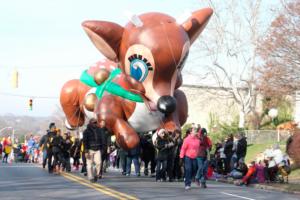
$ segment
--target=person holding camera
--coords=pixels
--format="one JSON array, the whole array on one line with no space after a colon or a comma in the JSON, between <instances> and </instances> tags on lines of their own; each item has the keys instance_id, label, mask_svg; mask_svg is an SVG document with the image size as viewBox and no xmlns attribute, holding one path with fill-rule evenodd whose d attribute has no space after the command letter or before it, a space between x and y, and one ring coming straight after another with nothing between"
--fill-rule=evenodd
<instances>
[{"instance_id":1,"label":"person holding camera","mask_svg":"<svg viewBox=\"0 0 300 200\"><path fill-rule=\"evenodd\" d=\"M168 132L164 129L160 129L157 133L156 145L157 151L157 155L156 174L156 181L166 181L166 178L167 162L170 149L174 146L174 142L168 140Z\"/></svg>"}]
</instances>

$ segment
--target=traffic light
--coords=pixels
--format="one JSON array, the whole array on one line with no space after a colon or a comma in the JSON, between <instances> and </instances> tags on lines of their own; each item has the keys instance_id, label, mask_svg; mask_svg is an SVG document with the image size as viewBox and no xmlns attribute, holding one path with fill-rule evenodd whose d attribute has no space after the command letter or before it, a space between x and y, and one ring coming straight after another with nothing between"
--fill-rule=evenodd
<instances>
[{"instance_id":1,"label":"traffic light","mask_svg":"<svg viewBox=\"0 0 300 200\"><path fill-rule=\"evenodd\" d=\"M32 110L32 106L33 100L31 99L29 99L29 110Z\"/></svg>"}]
</instances>

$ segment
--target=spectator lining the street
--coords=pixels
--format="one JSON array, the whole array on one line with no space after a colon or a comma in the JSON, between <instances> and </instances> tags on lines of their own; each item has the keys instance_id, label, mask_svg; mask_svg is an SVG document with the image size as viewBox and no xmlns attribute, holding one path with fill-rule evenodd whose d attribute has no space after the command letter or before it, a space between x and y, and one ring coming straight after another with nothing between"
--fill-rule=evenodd
<instances>
[{"instance_id":1,"label":"spectator lining the street","mask_svg":"<svg viewBox=\"0 0 300 200\"><path fill-rule=\"evenodd\" d=\"M167 160L170 149L170 148L174 146L174 143L168 140L168 132L164 129L159 129L157 133L157 137L155 142L157 150L156 170L156 181L166 181L166 180Z\"/></svg>"},{"instance_id":2,"label":"spectator lining the street","mask_svg":"<svg viewBox=\"0 0 300 200\"><path fill-rule=\"evenodd\" d=\"M181 164L180 166L180 159L179 154L180 156L180 150L182 146L183 142L182 138L181 137L181 131L179 130L175 130L174 134L175 134L174 138L175 142L175 153L174 168L173 172L174 174L174 179L177 179L175 180L180 181L182 179L183 173L184 169L183 171Z\"/></svg>"},{"instance_id":3,"label":"spectator lining the street","mask_svg":"<svg viewBox=\"0 0 300 200\"><path fill-rule=\"evenodd\" d=\"M150 163L150 168L151 176L153 176L154 178L155 172L156 163L155 156L155 148L152 142L152 132L149 133L147 133L141 136L141 140L140 140L142 151L141 155L141 159L144 163L144 175L147 176L148 176L149 172L149 169L148 168Z\"/></svg>"},{"instance_id":4,"label":"spectator lining the street","mask_svg":"<svg viewBox=\"0 0 300 200\"><path fill-rule=\"evenodd\" d=\"M72 146L70 152L70 154L73 159L73 166L77 172L78 169L79 171L80 159L80 142L79 138L76 138L73 145Z\"/></svg>"},{"instance_id":5,"label":"spectator lining the street","mask_svg":"<svg viewBox=\"0 0 300 200\"><path fill-rule=\"evenodd\" d=\"M233 143L234 139L233 134L230 134L226 141L224 145L225 162L225 167L224 171L225 173L223 174L229 174L232 169L230 163L231 160L234 152L233 151Z\"/></svg>"},{"instance_id":6,"label":"spectator lining the street","mask_svg":"<svg viewBox=\"0 0 300 200\"><path fill-rule=\"evenodd\" d=\"M140 176L140 165L139 161L140 151L140 144L137 145L137 146L127 151L126 169L126 176L130 176L131 174L131 166L132 162L134 163L135 173L136 176Z\"/></svg>"},{"instance_id":7,"label":"spectator lining the street","mask_svg":"<svg viewBox=\"0 0 300 200\"><path fill-rule=\"evenodd\" d=\"M241 185L247 185L257 183L257 170L256 168L255 161L252 161L251 164L250 164L248 169L246 175L243 176L242 181L238 184Z\"/></svg>"}]
</instances>

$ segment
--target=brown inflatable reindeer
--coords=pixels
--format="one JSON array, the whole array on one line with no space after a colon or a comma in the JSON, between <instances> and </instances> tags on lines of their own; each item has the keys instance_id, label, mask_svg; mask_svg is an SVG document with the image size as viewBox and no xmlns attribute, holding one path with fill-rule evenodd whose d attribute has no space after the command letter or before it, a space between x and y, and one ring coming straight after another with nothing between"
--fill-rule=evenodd
<instances>
[{"instance_id":1,"label":"brown inflatable reindeer","mask_svg":"<svg viewBox=\"0 0 300 200\"><path fill-rule=\"evenodd\" d=\"M295 163L297 167L300 167L300 130L299 130L295 132L294 135L289 138L287 142L286 150L288 154L292 159Z\"/></svg>"},{"instance_id":2,"label":"brown inflatable reindeer","mask_svg":"<svg viewBox=\"0 0 300 200\"><path fill-rule=\"evenodd\" d=\"M184 23L178 24L174 18L161 13L148 13L133 17L131 21L124 27L111 22L101 21L86 21L82 25L91 40L100 52L108 59L118 64L117 66L107 61L87 71L86 77L93 77L94 82L87 84L79 80L71 80L63 86L60 99L62 107L66 115L68 124L74 128L83 125L85 117L85 110L93 111L99 123L104 120L108 129L114 134L119 145L126 149L132 148L140 142L137 132L144 132L164 128L171 132L177 129L186 122L188 111L187 101L183 92L178 89L182 83L181 71L189 52L190 47L204 29L213 12L209 7L193 12ZM122 90L120 95L104 89L109 84L113 84L115 88ZM97 88L96 94L88 95L93 87Z\"/></svg>"}]
</instances>

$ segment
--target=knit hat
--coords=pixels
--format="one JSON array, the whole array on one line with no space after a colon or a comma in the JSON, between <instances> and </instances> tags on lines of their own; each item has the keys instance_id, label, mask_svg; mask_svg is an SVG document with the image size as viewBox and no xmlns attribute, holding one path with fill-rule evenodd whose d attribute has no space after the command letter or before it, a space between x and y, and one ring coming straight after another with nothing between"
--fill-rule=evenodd
<instances>
[{"instance_id":1,"label":"knit hat","mask_svg":"<svg viewBox=\"0 0 300 200\"><path fill-rule=\"evenodd\" d=\"M166 132L166 130L164 129L159 129L157 133L158 136L163 137Z\"/></svg>"}]
</instances>

